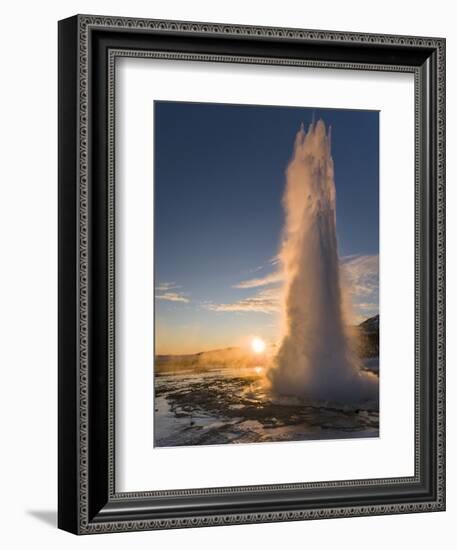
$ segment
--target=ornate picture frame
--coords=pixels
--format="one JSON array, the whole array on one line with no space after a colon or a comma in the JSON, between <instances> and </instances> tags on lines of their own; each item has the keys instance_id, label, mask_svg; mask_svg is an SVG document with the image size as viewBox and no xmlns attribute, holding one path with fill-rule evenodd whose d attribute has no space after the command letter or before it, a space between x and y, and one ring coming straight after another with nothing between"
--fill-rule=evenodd
<instances>
[{"instance_id":1,"label":"ornate picture frame","mask_svg":"<svg viewBox=\"0 0 457 550\"><path fill-rule=\"evenodd\" d=\"M389 514L445 510L445 79L445 39L435 38L230 25L220 24L78 15L59 22L59 483L58 524L61 529L81 534ZM115 293L114 244L115 60L120 57L241 63L372 71L405 72L414 74L415 160L415 472L413 477L380 478L157 491L147 486L143 492L117 492L115 485L115 456L114 297Z\"/></svg>"}]
</instances>

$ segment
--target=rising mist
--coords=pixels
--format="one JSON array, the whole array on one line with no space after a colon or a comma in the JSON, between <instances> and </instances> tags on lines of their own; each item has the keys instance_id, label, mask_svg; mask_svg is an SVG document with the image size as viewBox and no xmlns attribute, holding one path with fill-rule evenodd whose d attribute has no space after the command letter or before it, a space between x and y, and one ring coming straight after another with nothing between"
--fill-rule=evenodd
<instances>
[{"instance_id":1,"label":"rising mist","mask_svg":"<svg viewBox=\"0 0 457 550\"><path fill-rule=\"evenodd\" d=\"M274 392L281 395L292 395L311 400L353 403L378 399L378 382L376 377L361 370L352 345L348 329L349 313L340 275L336 230L336 202L333 161L330 148L331 136L323 121L311 124L307 132L302 125L296 136L293 155L286 171L286 183L283 199L285 218L282 243L279 255L284 276L284 293L282 307L284 329L281 344L268 375Z\"/></svg>"}]
</instances>

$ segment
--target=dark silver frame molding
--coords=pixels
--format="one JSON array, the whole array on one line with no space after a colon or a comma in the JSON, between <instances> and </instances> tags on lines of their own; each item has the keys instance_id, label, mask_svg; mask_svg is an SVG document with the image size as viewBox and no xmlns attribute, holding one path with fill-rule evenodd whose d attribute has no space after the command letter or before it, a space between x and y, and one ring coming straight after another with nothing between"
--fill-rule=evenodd
<instances>
[{"instance_id":1,"label":"dark silver frame molding","mask_svg":"<svg viewBox=\"0 0 457 550\"><path fill-rule=\"evenodd\" d=\"M445 510L445 340L444 206L445 196L445 39L383 35L78 15L59 22L59 502L58 527L80 534L326 518ZM257 486L118 493L114 487L114 283L114 148L115 58L128 57L282 65L414 73L415 85L415 430L415 473L413 477Z\"/></svg>"}]
</instances>

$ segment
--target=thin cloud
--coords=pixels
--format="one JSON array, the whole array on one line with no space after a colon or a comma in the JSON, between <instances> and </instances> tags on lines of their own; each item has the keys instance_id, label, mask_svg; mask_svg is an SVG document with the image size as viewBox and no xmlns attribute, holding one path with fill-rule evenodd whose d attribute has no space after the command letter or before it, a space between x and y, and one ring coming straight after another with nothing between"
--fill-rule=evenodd
<instances>
[{"instance_id":1,"label":"thin cloud","mask_svg":"<svg viewBox=\"0 0 457 550\"><path fill-rule=\"evenodd\" d=\"M282 274L277 270L262 277L253 278L242 281L233 285L233 288L245 289L254 288L265 286L282 282L283 278ZM254 268L249 271L249 273L255 273L262 270L267 269L265 268L271 269L271 265L275 268L280 264L280 260L277 254L266 261L266 265L261 265Z\"/></svg>"},{"instance_id":2,"label":"thin cloud","mask_svg":"<svg viewBox=\"0 0 457 550\"><path fill-rule=\"evenodd\" d=\"M187 297L182 294L172 292L168 292L160 295L156 295L156 299L161 300L174 302L178 302L189 303L190 301Z\"/></svg>"},{"instance_id":3,"label":"thin cloud","mask_svg":"<svg viewBox=\"0 0 457 550\"><path fill-rule=\"evenodd\" d=\"M354 317L353 321L359 323L367 318L379 313L379 255L356 255L347 257L341 259L341 272L352 301Z\"/></svg>"},{"instance_id":4,"label":"thin cloud","mask_svg":"<svg viewBox=\"0 0 457 550\"><path fill-rule=\"evenodd\" d=\"M262 265L260 265L247 271L247 273L255 273L264 269L264 266Z\"/></svg>"},{"instance_id":5,"label":"thin cloud","mask_svg":"<svg viewBox=\"0 0 457 550\"><path fill-rule=\"evenodd\" d=\"M205 305L206 309L218 312L253 312L269 314L277 312L279 309L279 293L277 289L263 289L253 296L231 303L226 303L218 304L210 303Z\"/></svg>"},{"instance_id":6,"label":"thin cloud","mask_svg":"<svg viewBox=\"0 0 457 550\"><path fill-rule=\"evenodd\" d=\"M368 296L378 289L379 285L379 255L353 255L341 258L341 271L343 276L352 295L359 296ZM245 289L258 288L283 282L283 274L279 271L274 271L262 277L248 279L235 284L232 288ZM273 265L277 265L279 261L276 256L269 261Z\"/></svg>"},{"instance_id":7,"label":"thin cloud","mask_svg":"<svg viewBox=\"0 0 457 550\"><path fill-rule=\"evenodd\" d=\"M283 279L282 273L278 272L274 272L262 277L258 278L254 278L239 282L233 286L234 288L243 289L257 288L281 282Z\"/></svg>"},{"instance_id":8,"label":"thin cloud","mask_svg":"<svg viewBox=\"0 0 457 550\"><path fill-rule=\"evenodd\" d=\"M275 266L280 264L280 259L279 255L276 255L269 259L269 262L270 264Z\"/></svg>"},{"instance_id":9,"label":"thin cloud","mask_svg":"<svg viewBox=\"0 0 457 550\"><path fill-rule=\"evenodd\" d=\"M377 313L379 309L378 297L379 287L379 255L353 255L341 258L341 273L351 297L356 318L362 320L368 316ZM273 313L279 311L279 299L281 284L283 280L283 274L277 270L278 258L274 257L268 262L277 269L262 277L252 278L236 283L233 287L239 289L259 289L257 293L251 296L232 303L216 304L205 304L206 308L212 311L225 312L252 312Z\"/></svg>"},{"instance_id":10,"label":"thin cloud","mask_svg":"<svg viewBox=\"0 0 457 550\"><path fill-rule=\"evenodd\" d=\"M377 297L379 286L379 255L353 255L341 259L341 271L352 298L354 308L359 314L378 311ZM283 274L276 270L262 277L248 279L235 284L232 288L241 289L258 289L254 295L229 303L205 303L201 305L206 309L217 312L253 312L269 314L278 312L280 308L280 284L283 280ZM179 303L188 303L191 301L186 294L180 291L181 286L173 282L161 282L156 287L156 298L160 300ZM268 261L272 265L277 265L279 260L275 257ZM271 285L277 285L267 289Z\"/></svg>"},{"instance_id":11,"label":"thin cloud","mask_svg":"<svg viewBox=\"0 0 457 550\"><path fill-rule=\"evenodd\" d=\"M341 259L342 275L346 282L348 288L353 297L367 297L378 291L379 287L379 255L362 255L360 256L351 256Z\"/></svg>"},{"instance_id":12,"label":"thin cloud","mask_svg":"<svg viewBox=\"0 0 457 550\"><path fill-rule=\"evenodd\" d=\"M378 303L359 303L358 305L357 303L357 308L361 309L362 310L374 311L378 309Z\"/></svg>"},{"instance_id":13,"label":"thin cloud","mask_svg":"<svg viewBox=\"0 0 457 550\"><path fill-rule=\"evenodd\" d=\"M156 287L156 299L165 301L176 302L189 303L190 301L188 297L183 293L178 290L182 287L172 282L161 282Z\"/></svg>"},{"instance_id":14,"label":"thin cloud","mask_svg":"<svg viewBox=\"0 0 457 550\"><path fill-rule=\"evenodd\" d=\"M173 282L161 282L156 286L156 290L160 292L161 291L168 291L174 289L178 289L182 287Z\"/></svg>"}]
</instances>

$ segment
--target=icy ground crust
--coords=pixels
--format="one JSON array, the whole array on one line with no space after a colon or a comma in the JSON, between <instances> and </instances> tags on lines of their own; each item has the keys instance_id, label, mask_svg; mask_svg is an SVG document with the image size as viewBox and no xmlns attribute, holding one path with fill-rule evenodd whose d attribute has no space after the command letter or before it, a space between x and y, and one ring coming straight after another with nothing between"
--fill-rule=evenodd
<instances>
[{"instance_id":1,"label":"icy ground crust","mask_svg":"<svg viewBox=\"0 0 457 550\"><path fill-rule=\"evenodd\" d=\"M304 403L295 398L276 398L265 389L263 368L238 369L215 369L196 374L185 370L171 374L155 375L155 406L154 443L156 447L268 442L375 437L379 437L379 413L377 404L368 404L361 408L344 407L333 404ZM377 363L371 360L364 367L377 373Z\"/></svg>"}]
</instances>

